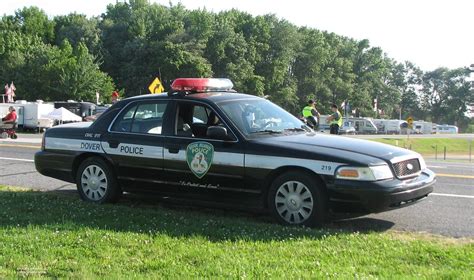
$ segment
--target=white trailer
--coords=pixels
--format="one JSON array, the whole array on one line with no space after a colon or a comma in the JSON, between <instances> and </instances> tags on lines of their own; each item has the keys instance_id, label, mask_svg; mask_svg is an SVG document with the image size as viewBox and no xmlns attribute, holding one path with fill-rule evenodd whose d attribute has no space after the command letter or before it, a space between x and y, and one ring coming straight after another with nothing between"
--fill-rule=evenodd
<instances>
[{"instance_id":1,"label":"white trailer","mask_svg":"<svg viewBox=\"0 0 474 280\"><path fill-rule=\"evenodd\" d=\"M384 134L385 132L385 122L388 120L382 119L373 119L373 122L377 128L378 133L380 134Z\"/></svg>"},{"instance_id":2,"label":"white trailer","mask_svg":"<svg viewBox=\"0 0 474 280\"><path fill-rule=\"evenodd\" d=\"M17 114L17 123L19 128L30 129L36 129L47 128L51 127L53 123L48 119L43 117L54 110L54 105L52 104L44 103L40 101L36 102L28 102L24 100L18 100L14 103L4 103L0 104L0 114L2 117L8 113L8 108L11 106L15 107Z\"/></svg>"},{"instance_id":3,"label":"white trailer","mask_svg":"<svg viewBox=\"0 0 474 280\"><path fill-rule=\"evenodd\" d=\"M389 119L385 119L381 120L380 119L376 121L375 122L380 130L381 133L390 134L401 134L402 132L402 127L401 129L402 124L406 123L406 121L402 120Z\"/></svg>"},{"instance_id":4,"label":"white trailer","mask_svg":"<svg viewBox=\"0 0 474 280\"><path fill-rule=\"evenodd\" d=\"M414 133L419 134L432 134L433 132L433 123L429 122L421 121L415 121L413 124L413 129Z\"/></svg>"},{"instance_id":5,"label":"white trailer","mask_svg":"<svg viewBox=\"0 0 474 280\"><path fill-rule=\"evenodd\" d=\"M437 125L437 132L435 133L444 134L457 134L458 132L458 128L457 126L444 124L445 125Z\"/></svg>"}]
</instances>

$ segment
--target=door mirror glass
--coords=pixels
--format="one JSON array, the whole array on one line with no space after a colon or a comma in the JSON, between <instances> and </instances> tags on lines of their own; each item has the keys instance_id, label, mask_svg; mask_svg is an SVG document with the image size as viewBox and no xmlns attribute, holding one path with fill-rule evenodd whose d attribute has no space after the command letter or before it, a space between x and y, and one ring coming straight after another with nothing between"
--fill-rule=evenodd
<instances>
[{"instance_id":1,"label":"door mirror glass","mask_svg":"<svg viewBox=\"0 0 474 280\"><path fill-rule=\"evenodd\" d=\"M231 140L227 132L227 130L225 127L219 126L211 126L207 128L207 134L206 132L207 137L212 138L210 139L227 140Z\"/></svg>"}]
</instances>

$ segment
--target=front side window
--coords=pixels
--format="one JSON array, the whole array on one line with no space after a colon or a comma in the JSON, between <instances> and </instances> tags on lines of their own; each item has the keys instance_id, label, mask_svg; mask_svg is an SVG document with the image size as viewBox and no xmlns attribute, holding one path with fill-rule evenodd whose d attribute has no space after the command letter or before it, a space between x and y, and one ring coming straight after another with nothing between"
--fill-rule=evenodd
<instances>
[{"instance_id":1,"label":"front side window","mask_svg":"<svg viewBox=\"0 0 474 280\"><path fill-rule=\"evenodd\" d=\"M115 122L112 128L112 131L123 132L128 132L146 134L162 134L163 116L167 106L166 102L160 101L162 102L155 102L138 104L131 106L123 112L121 114Z\"/></svg>"},{"instance_id":2,"label":"front side window","mask_svg":"<svg viewBox=\"0 0 474 280\"><path fill-rule=\"evenodd\" d=\"M223 123L213 109L205 105L199 103L187 102L180 102L178 105L177 114L175 124L175 135L180 136L196 138L208 138L207 133L208 128L212 126L221 126L225 128L228 133L230 133L229 129Z\"/></svg>"}]
</instances>

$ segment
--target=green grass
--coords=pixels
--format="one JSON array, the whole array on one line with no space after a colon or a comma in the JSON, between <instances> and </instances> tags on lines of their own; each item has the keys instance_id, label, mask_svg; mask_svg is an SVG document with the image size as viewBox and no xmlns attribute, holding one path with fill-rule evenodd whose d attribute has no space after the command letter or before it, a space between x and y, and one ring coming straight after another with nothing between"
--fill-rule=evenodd
<instances>
[{"instance_id":1,"label":"green grass","mask_svg":"<svg viewBox=\"0 0 474 280\"><path fill-rule=\"evenodd\" d=\"M461 139L439 138L410 138L408 141L407 137L402 137L398 138L366 138L369 140L388 144L396 146L413 150L421 154L426 155L435 155L435 147L437 146L438 151L438 155L441 155L443 152L445 146L448 154L452 154L465 155L469 155L469 143L473 140ZM472 145L473 153L474 151L474 142Z\"/></svg>"},{"instance_id":2,"label":"green grass","mask_svg":"<svg viewBox=\"0 0 474 280\"><path fill-rule=\"evenodd\" d=\"M115 205L97 205L81 202L76 196L28 191L0 186L0 278L36 277L43 278L147 278L184 279L195 278L236 278L261 279L338 278L349 279L360 278L369 279L382 278L397 279L401 278L422 279L442 278L451 279L473 279L474 242L470 239L452 239L426 235L392 232L357 232L334 228L314 229L295 227L286 227L274 224L265 216L231 211L182 208L178 205L170 209L155 203L128 200Z\"/></svg>"}]
</instances>

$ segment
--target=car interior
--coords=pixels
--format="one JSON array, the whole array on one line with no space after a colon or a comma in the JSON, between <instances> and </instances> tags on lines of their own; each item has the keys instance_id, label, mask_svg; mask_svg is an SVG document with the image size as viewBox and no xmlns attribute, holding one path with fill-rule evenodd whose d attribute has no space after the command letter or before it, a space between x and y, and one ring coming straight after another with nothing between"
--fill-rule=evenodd
<instances>
[{"instance_id":1,"label":"car interior","mask_svg":"<svg viewBox=\"0 0 474 280\"><path fill-rule=\"evenodd\" d=\"M207 131L208 127L222 125L222 124L216 113L209 108L200 105L196 105L188 103L180 103L177 112L176 131L176 135L189 137L202 138L207 138Z\"/></svg>"}]
</instances>

